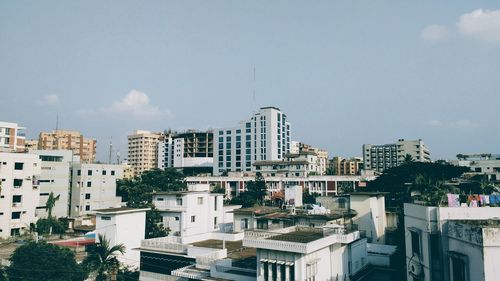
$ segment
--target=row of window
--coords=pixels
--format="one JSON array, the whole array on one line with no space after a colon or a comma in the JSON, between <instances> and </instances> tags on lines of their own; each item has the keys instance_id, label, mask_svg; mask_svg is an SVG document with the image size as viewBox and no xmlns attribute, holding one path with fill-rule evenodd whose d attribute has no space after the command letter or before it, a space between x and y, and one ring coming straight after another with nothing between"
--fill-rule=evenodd
<instances>
[{"instance_id":1,"label":"row of window","mask_svg":"<svg viewBox=\"0 0 500 281\"><path fill-rule=\"evenodd\" d=\"M93 174L93 170L87 170L87 175L92 176ZM103 175L107 175L107 171L106 170L102 170L101 174ZM111 170L110 173L111 176L114 176L115 175L115 171L113 170ZM80 176L81 174L81 170L79 170L81 169L77 170L77 175Z\"/></svg>"}]
</instances>

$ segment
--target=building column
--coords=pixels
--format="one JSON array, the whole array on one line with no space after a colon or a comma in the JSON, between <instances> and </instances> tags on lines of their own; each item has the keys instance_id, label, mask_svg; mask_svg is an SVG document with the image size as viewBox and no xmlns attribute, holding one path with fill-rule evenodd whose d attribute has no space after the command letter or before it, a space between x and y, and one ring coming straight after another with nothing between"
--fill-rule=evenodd
<instances>
[{"instance_id":1,"label":"building column","mask_svg":"<svg viewBox=\"0 0 500 281\"><path fill-rule=\"evenodd\" d=\"M260 262L260 267L259 265L260 269L260 276L264 276L264 270L265 266L264 268L264 262Z\"/></svg>"},{"instance_id":2,"label":"building column","mask_svg":"<svg viewBox=\"0 0 500 281\"><path fill-rule=\"evenodd\" d=\"M290 267L287 265L283 265L285 268L285 281L296 281L294 280L290 280L290 275L289 270L290 272Z\"/></svg>"},{"instance_id":3,"label":"building column","mask_svg":"<svg viewBox=\"0 0 500 281\"><path fill-rule=\"evenodd\" d=\"M277 281L281 281L281 267L282 265L277 262L276 263L276 279Z\"/></svg>"}]
</instances>

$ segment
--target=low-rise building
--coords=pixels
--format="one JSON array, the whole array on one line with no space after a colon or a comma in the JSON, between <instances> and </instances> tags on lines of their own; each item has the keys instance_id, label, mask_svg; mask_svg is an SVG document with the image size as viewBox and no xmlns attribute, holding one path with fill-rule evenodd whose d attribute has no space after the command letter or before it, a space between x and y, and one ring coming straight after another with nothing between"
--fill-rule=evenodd
<instances>
[{"instance_id":1,"label":"low-rise building","mask_svg":"<svg viewBox=\"0 0 500 281\"><path fill-rule=\"evenodd\" d=\"M70 216L75 217L93 213L93 210L117 207L121 207L121 198L116 196L116 182L123 177L122 165L110 164L96 164L72 163L71 197Z\"/></svg>"},{"instance_id":2,"label":"low-rise building","mask_svg":"<svg viewBox=\"0 0 500 281\"><path fill-rule=\"evenodd\" d=\"M493 256L497 256L500 245L497 238L499 233L498 226L498 218L500 218L500 207L448 207L426 206L414 204L404 204L404 219L406 251L407 276L408 280L422 280L426 281L435 280L453 281L458 280L470 280L479 281L494 280L499 273L499 268Z\"/></svg>"},{"instance_id":3,"label":"low-rise building","mask_svg":"<svg viewBox=\"0 0 500 281\"><path fill-rule=\"evenodd\" d=\"M40 194L38 181L41 171L41 162L37 155L30 154L10 153L0 153L0 237L3 238L20 235L29 231L31 224L36 222L35 210L39 203Z\"/></svg>"},{"instance_id":4,"label":"low-rise building","mask_svg":"<svg viewBox=\"0 0 500 281\"><path fill-rule=\"evenodd\" d=\"M107 240L108 238L110 247L120 244L124 245L126 250L124 254L119 254L117 257L120 262L128 266L139 268L140 252L134 249L141 247L141 241L145 239L146 213L149 209L148 208L138 209L123 207L117 208L110 208L94 210L96 217L96 228L95 233L104 235Z\"/></svg>"}]
</instances>

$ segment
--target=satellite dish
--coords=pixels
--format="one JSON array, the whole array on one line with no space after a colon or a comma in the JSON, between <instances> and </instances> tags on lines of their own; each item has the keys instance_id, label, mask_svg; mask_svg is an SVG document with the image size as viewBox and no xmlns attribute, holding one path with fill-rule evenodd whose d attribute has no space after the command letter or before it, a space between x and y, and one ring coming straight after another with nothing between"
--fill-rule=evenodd
<instances>
[{"instance_id":1,"label":"satellite dish","mask_svg":"<svg viewBox=\"0 0 500 281\"><path fill-rule=\"evenodd\" d=\"M422 265L420 259L417 255L413 255L408 264L408 272L412 275L416 277L418 277L422 275L423 273L422 269Z\"/></svg>"}]
</instances>

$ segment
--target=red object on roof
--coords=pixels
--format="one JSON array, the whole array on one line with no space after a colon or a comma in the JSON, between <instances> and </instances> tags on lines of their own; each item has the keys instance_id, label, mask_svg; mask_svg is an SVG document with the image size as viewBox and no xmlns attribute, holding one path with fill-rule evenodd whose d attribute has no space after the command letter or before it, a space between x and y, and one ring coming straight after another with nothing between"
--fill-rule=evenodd
<instances>
[{"instance_id":1,"label":"red object on roof","mask_svg":"<svg viewBox=\"0 0 500 281\"><path fill-rule=\"evenodd\" d=\"M70 240L62 241L50 242L53 244L61 246L70 247L74 247L90 245L95 244L95 239L83 239L81 240Z\"/></svg>"}]
</instances>

